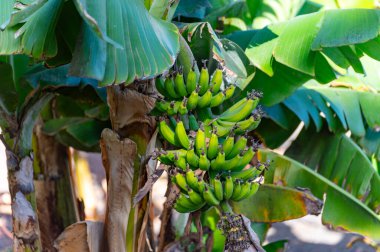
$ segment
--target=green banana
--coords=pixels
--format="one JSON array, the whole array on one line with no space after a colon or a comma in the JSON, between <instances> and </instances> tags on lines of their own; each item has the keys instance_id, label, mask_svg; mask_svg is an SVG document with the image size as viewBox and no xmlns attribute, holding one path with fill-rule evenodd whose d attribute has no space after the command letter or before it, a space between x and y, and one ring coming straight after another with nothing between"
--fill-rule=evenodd
<instances>
[{"instance_id":1,"label":"green banana","mask_svg":"<svg viewBox=\"0 0 380 252\"><path fill-rule=\"evenodd\" d=\"M186 96L180 104L178 109L178 113L181 115L184 115L188 113L187 104L188 98L187 100Z\"/></svg>"},{"instance_id":2,"label":"green banana","mask_svg":"<svg viewBox=\"0 0 380 252\"><path fill-rule=\"evenodd\" d=\"M211 164L210 166L213 171L221 171L223 168L225 161L225 154L223 150L222 150L220 145L219 144L220 148L219 146L220 151L218 152L217 156L213 161L212 159Z\"/></svg>"},{"instance_id":3,"label":"green banana","mask_svg":"<svg viewBox=\"0 0 380 252\"><path fill-rule=\"evenodd\" d=\"M203 192L203 197L207 204L212 205L210 206L215 206L219 205L220 202L219 201L215 196L211 190L211 189L208 188L208 186L206 186Z\"/></svg>"},{"instance_id":4,"label":"green banana","mask_svg":"<svg viewBox=\"0 0 380 252\"><path fill-rule=\"evenodd\" d=\"M176 141L180 143L182 147L188 150L190 147L190 141L187 134L185 127L182 121L178 121L175 130L175 135L177 139Z\"/></svg>"},{"instance_id":5,"label":"green banana","mask_svg":"<svg viewBox=\"0 0 380 252\"><path fill-rule=\"evenodd\" d=\"M227 176L225 180L224 187L224 199L229 200L231 197L233 193L234 187L233 181L231 177L232 176Z\"/></svg>"},{"instance_id":6,"label":"green banana","mask_svg":"<svg viewBox=\"0 0 380 252\"><path fill-rule=\"evenodd\" d=\"M215 195L216 197L219 201L223 200L223 187L222 183L219 178L215 178L213 181Z\"/></svg>"},{"instance_id":7,"label":"green banana","mask_svg":"<svg viewBox=\"0 0 380 252\"><path fill-rule=\"evenodd\" d=\"M256 167L250 167L250 168L242 170L243 171L233 172L232 172L228 174L234 179L238 179L245 180L249 179L254 178L255 175L257 175L257 171L258 171Z\"/></svg>"},{"instance_id":8,"label":"green banana","mask_svg":"<svg viewBox=\"0 0 380 252\"><path fill-rule=\"evenodd\" d=\"M167 91L168 97L168 98L173 99L179 99L177 98L181 97L175 90L175 88L173 80L171 75L169 75L166 79L164 83L165 90Z\"/></svg>"},{"instance_id":9,"label":"green banana","mask_svg":"<svg viewBox=\"0 0 380 252\"><path fill-rule=\"evenodd\" d=\"M219 148L218 150L219 145L218 141L218 137L213 131L212 133L209 142L207 152L207 156L209 160L212 160L216 158L218 154Z\"/></svg>"},{"instance_id":10,"label":"green banana","mask_svg":"<svg viewBox=\"0 0 380 252\"><path fill-rule=\"evenodd\" d=\"M202 95L209 89L209 73L206 67L206 64L204 60L204 65L201 70L199 81L200 91L199 89L199 94Z\"/></svg>"},{"instance_id":11,"label":"green banana","mask_svg":"<svg viewBox=\"0 0 380 252\"><path fill-rule=\"evenodd\" d=\"M197 111L198 119L203 122L207 124L211 121L210 120L214 118L214 116L210 107L206 107L204 108L198 108Z\"/></svg>"},{"instance_id":12,"label":"green banana","mask_svg":"<svg viewBox=\"0 0 380 252\"><path fill-rule=\"evenodd\" d=\"M227 127L223 126L219 124L218 120L214 121L213 120L212 124L215 130L216 134L220 137L224 137L230 133L231 131L235 126Z\"/></svg>"},{"instance_id":13,"label":"green banana","mask_svg":"<svg viewBox=\"0 0 380 252\"><path fill-rule=\"evenodd\" d=\"M243 151L247 144L248 138L247 140L246 136L241 136L234 144L232 150L228 153L230 154L226 155L226 159L228 160L234 157L240 153L242 151Z\"/></svg>"},{"instance_id":14,"label":"green banana","mask_svg":"<svg viewBox=\"0 0 380 252\"><path fill-rule=\"evenodd\" d=\"M255 182L252 182L251 185L249 194L245 197L248 198L254 195L258 191L259 187L260 184Z\"/></svg>"},{"instance_id":15,"label":"green banana","mask_svg":"<svg viewBox=\"0 0 380 252\"><path fill-rule=\"evenodd\" d=\"M190 94L196 89L197 81L197 76L194 70L194 67L192 67L188 74L186 81L186 85L187 93Z\"/></svg>"},{"instance_id":16,"label":"green banana","mask_svg":"<svg viewBox=\"0 0 380 252\"><path fill-rule=\"evenodd\" d=\"M192 202L197 205L201 205L204 201L201 195L196 192L190 188L188 190L188 194L191 202L192 200Z\"/></svg>"},{"instance_id":17,"label":"green banana","mask_svg":"<svg viewBox=\"0 0 380 252\"><path fill-rule=\"evenodd\" d=\"M171 127L174 131L177 125L177 123L176 119L172 116L168 116L170 128Z\"/></svg>"},{"instance_id":18,"label":"green banana","mask_svg":"<svg viewBox=\"0 0 380 252\"><path fill-rule=\"evenodd\" d=\"M199 125L197 121L197 120L193 114L190 114L189 117L189 126L190 130L197 131L199 130Z\"/></svg>"},{"instance_id":19,"label":"green banana","mask_svg":"<svg viewBox=\"0 0 380 252\"><path fill-rule=\"evenodd\" d=\"M187 168L186 158L185 157L181 157L177 155L175 155L174 160L174 165L177 167L183 169L181 170L186 170Z\"/></svg>"},{"instance_id":20,"label":"green banana","mask_svg":"<svg viewBox=\"0 0 380 252\"><path fill-rule=\"evenodd\" d=\"M188 95L187 92L186 86L185 84L183 74L181 69L179 72L175 74L174 85L175 83L175 88L180 97L186 97Z\"/></svg>"},{"instance_id":21,"label":"green banana","mask_svg":"<svg viewBox=\"0 0 380 252\"><path fill-rule=\"evenodd\" d=\"M190 148L187 152L186 159L188 163L192 168L196 168L199 167L199 156L195 153L194 148Z\"/></svg>"},{"instance_id":22,"label":"green banana","mask_svg":"<svg viewBox=\"0 0 380 252\"><path fill-rule=\"evenodd\" d=\"M165 151L161 151L158 157L159 160L164 164L169 165L173 165L174 163L174 159L176 155L179 157L186 157L187 151L182 149L178 149L180 150L173 150Z\"/></svg>"},{"instance_id":23,"label":"green banana","mask_svg":"<svg viewBox=\"0 0 380 252\"><path fill-rule=\"evenodd\" d=\"M177 101L172 101L169 106L167 110L167 114L170 116L175 115L178 113L179 105L180 107L181 102Z\"/></svg>"},{"instance_id":24,"label":"green banana","mask_svg":"<svg viewBox=\"0 0 380 252\"><path fill-rule=\"evenodd\" d=\"M166 90L164 82L161 77L160 79L159 76L157 79L156 77L155 84L156 88L159 93L165 97L169 97L169 95L167 91Z\"/></svg>"},{"instance_id":25,"label":"green banana","mask_svg":"<svg viewBox=\"0 0 380 252\"><path fill-rule=\"evenodd\" d=\"M200 204L195 204L191 201L189 197L183 193L182 192L176 200L176 204L177 203L184 207L189 209L193 209L195 207L199 205Z\"/></svg>"},{"instance_id":26,"label":"green banana","mask_svg":"<svg viewBox=\"0 0 380 252\"><path fill-rule=\"evenodd\" d=\"M231 199L235 201L239 196L240 198L241 192L241 184L240 180L235 180L234 186L234 190L232 195L231 198Z\"/></svg>"},{"instance_id":27,"label":"green banana","mask_svg":"<svg viewBox=\"0 0 380 252\"><path fill-rule=\"evenodd\" d=\"M213 94L217 94L215 93L219 92L221 85L223 81L223 72L220 64L217 69L215 71L211 79L211 85L213 86L212 91Z\"/></svg>"},{"instance_id":28,"label":"green banana","mask_svg":"<svg viewBox=\"0 0 380 252\"><path fill-rule=\"evenodd\" d=\"M169 107L170 103L167 101L160 99L161 100L157 100L155 104L155 106L160 112L164 112L166 113Z\"/></svg>"},{"instance_id":29,"label":"green banana","mask_svg":"<svg viewBox=\"0 0 380 252\"><path fill-rule=\"evenodd\" d=\"M226 160L223 165L224 166L222 166L224 170L229 171L234 170L235 168L240 162L242 158L242 157L240 154L238 155L233 158L229 160Z\"/></svg>"},{"instance_id":30,"label":"green banana","mask_svg":"<svg viewBox=\"0 0 380 252\"><path fill-rule=\"evenodd\" d=\"M196 134L195 141L195 148L196 152L199 156L202 154L202 150L204 152L206 149L206 138L205 133L202 129L202 127L200 127L197 132Z\"/></svg>"},{"instance_id":31,"label":"green banana","mask_svg":"<svg viewBox=\"0 0 380 252\"><path fill-rule=\"evenodd\" d=\"M191 92L190 96L188 98L187 105L187 109L189 110L193 110L197 107L199 99L199 89L200 89L198 85L195 90Z\"/></svg>"},{"instance_id":32,"label":"green banana","mask_svg":"<svg viewBox=\"0 0 380 252\"><path fill-rule=\"evenodd\" d=\"M203 151L200 156L199 161L199 167L201 170L208 171L210 167L210 162L206 155L204 151Z\"/></svg>"},{"instance_id":33,"label":"green banana","mask_svg":"<svg viewBox=\"0 0 380 252\"><path fill-rule=\"evenodd\" d=\"M188 185L185 177L182 173L176 172L176 174L174 176L174 181L177 186L184 191L188 191L187 190Z\"/></svg>"},{"instance_id":34,"label":"green banana","mask_svg":"<svg viewBox=\"0 0 380 252\"><path fill-rule=\"evenodd\" d=\"M212 94L210 90L208 90L198 99L197 108L202 108L209 107L211 102L212 96Z\"/></svg>"},{"instance_id":35,"label":"green banana","mask_svg":"<svg viewBox=\"0 0 380 252\"><path fill-rule=\"evenodd\" d=\"M175 133L166 122L165 120L161 120L159 123L159 131L162 137L171 144L177 147L180 147L180 145L177 141L175 135Z\"/></svg>"},{"instance_id":36,"label":"green banana","mask_svg":"<svg viewBox=\"0 0 380 252\"><path fill-rule=\"evenodd\" d=\"M203 193L205 189L206 185L203 179L199 177L198 180L198 187L199 193Z\"/></svg>"},{"instance_id":37,"label":"green banana","mask_svg":"<svg viewBox=\"0 0 380 252\"><path fill-rule=\"evenodd\" d=\"M216 107L220 105L224 102L225 98L225 94L222 92L220 92L212 96L210 103L210 106L211 108Z\"/></svg>"},{"instance_id":38,"label":"green banana","mask_svg":"<svg viewBox=\"0 0 380 252\"><path fill-rule=\"evenodd\" d=\"M186 180L187 184L191 189L196 191L199 192L198 179L198 178L195 174L193 170L188 169L186 172L185 177L186 175Z\"/></svg>"},{"instance_id":39,"label":"green banana","mask_svg":"<svg viewBox=\"0 0 380 252\"><path fill-rule=\"evenodd\" d=\"M244 98L241 100L246 100L246 102L242 105L244 106L239 106L237 107L238 108L232 109L236 104L226 111L219 116L219 119L225 121L234 122L238 122L244 119L249 115L251 114L258 104L259 100L258 98L254 96L253 95L252 99L250 95L249 99Z\"/></svg>"},{"instance_id":40,"label":"green banana","mask_svg":"<svg viewBox=\"0 0 380 252\"><path fill-rule=\"evenodd\" d=\"M187 132L188 131L190 130L189 118L189 115L186 113L187 114L180 115L181 122L182 120L185 128Z\"/></svg>"},{"instance_id":41,"label":"green banana","mask_svg":"<svg viewBox=\"0 0 380 252\"><path fill-rule=\"evenodd\" d=\"M223 143L223 150L227 158L228 154L229 155L233 148L234 144L235 140L234 142L234 137L230 135L230 136L227 137Z\"/></svg>"},{"instance_id":42,"label":"green banana","mask_svg":"<svg viewBox=\"0 0 380 252\"><path fill-rule=\"evenodd\" d=\"M241 158L239 162L232 170L233 171L239 171L243 169L250 163L253 158L255 154L254 148L253 147L249 147L247 151L245 151Z\"/></svg>"},{"instance_id":43,"label":"green banana","mask_svg":"<svg viewBox=\"0 0 380 252\"><path fill-rule=\"evenodd\" d=\"M241 186L241 190L240 195L236 198L233 200L238 201L245 199L248 195L249 195L251 186L251 182L248 181L244 182Z\"/></svg>"},{"instance_id":44,"label":"green banana","mask_svg":"<svg viewBox=\"0 0 380 252\"><path fill-rule=\"evenodd\" d=\"M225 94L225 99L227 100L231 98L234 94L236 87L235 85L230 85L224 90Z\"/></svg>"}]
</instances>

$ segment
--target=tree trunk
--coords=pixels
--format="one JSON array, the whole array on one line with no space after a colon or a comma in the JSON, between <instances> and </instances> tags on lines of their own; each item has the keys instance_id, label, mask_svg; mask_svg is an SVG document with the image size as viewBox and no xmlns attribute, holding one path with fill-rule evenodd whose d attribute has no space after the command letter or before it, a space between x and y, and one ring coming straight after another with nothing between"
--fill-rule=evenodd
<instances>
[{"instance_id":1,"label":"tree trunk","mask_svg":"<svg viewBox=\"0 0 380 252\"><path fill-rule=\"evenodd\" d=\"M53 245L54 241L61 233L65 228L79 220L79 215L73 188L71 176L70 157L68 148L57 142L54 137L45 135L41 130L41 125L36 125L33 147L34 151L34 165L37 211L39 217L39 223L41 235L41 239L43 251L55 251Z\"/></svg>"}]
</instances>

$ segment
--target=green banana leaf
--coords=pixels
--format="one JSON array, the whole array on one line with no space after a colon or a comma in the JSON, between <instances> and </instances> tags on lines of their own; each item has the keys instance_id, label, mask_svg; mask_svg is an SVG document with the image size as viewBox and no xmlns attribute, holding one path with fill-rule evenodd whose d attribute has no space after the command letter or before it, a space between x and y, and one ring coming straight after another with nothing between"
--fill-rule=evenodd
<instances>
[{"instance_id":1,"label":"green banana leaf","mask_svg":"<svg viewBox=\"0 0 380 252\"><path fill-rule=\"evenodd\" d=\"M300 16L288 21L271 25L255 32L247 31L240 32L238 36L228 36L236 43L246 45L245 52L253 64L260 70L250 84L248 89L259 89L266 94L262 100L264 105L273 105L283 100L309 79L316 78L319 82L326 83L336 78L334 70L338 68L345 70L351 65L358 72L363 72L363 67L359 59L365 52L368 56L378 57L374 53L378 48L379 43L377 43L380 11L364 9L350 9L348 10L328 10ZM236 40L242 38L246 41L248 37L241 34L248 33L253 36L248 44L244 42L240 43Z\"/></svg>"},{"instance_id":2,"label":"green banana leaf","mask_svg":"<svg viewBox=\"0 0 380 252\"><path fill-rule=\"evenodd\" d=\"M351 140L343 134L332 136L327 139L326 135L317 134L313 138L307 134L307 141L303 140L302 146L296 144L287 152L292 156L297 156L297 159L309 166L308 167L288 157L273 152L268 150L259 150L258 159L262 162L271 161L271 165L265 177L265 183L297 188L298 187L309 188L314 195L321 199L325 198L324 208L322 214L322 223L336 229L341 229L361 234L375 240L380 240L380 219L378 213L380 202L380 180L378 175L361 149Z\"/></svg>"},{"instance_id":3,"label":"green banana leaf","mask_svg":"<svg viewBox=\"0 0 380 252\"><path fill-rule=\"evenodd\" d=\"M323 203L309 192L285 187L268 184L262 184L255 195L249 198L239 202L230 202L234 212L240 214L244 215L254 222L264 222L268 223L277 222L293 219L300 218L306 215L311 214L316 215L320 214Z\"/></svg>"},{"instance_id":4,"label":"green banana leaf","mask_svg":"<svg viewBox=\"0 0 380 252\"><path fill-rule=\"evenodd\" d=\"M146 9L143 2L138 0L132 0L127 2L118 0L107 1L103 0L93 4L92 1L82 0L74 0L80 14L85 22L83 33L81 34L83 41L77 48L73 56L73 61L71 73L75 75L90 77L100 80L103 86L115 83L117 84L122 82L131 83L136 79L153 77L165 71L173 65L179 49L179 35L176 26L150 15ZM94 45L92 52L88 47ZM90 55L91 59L87 60Z\"/></svg>"}]
</instances>

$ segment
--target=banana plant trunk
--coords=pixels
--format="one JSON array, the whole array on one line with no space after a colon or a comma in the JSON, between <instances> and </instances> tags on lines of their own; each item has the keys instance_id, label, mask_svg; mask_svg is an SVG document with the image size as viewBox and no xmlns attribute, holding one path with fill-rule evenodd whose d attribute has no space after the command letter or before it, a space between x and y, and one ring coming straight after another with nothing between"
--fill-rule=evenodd
<instances>
[{"instance_id":1,"label":"banana plant trunk","mask_svg":"<svg viewBox=\"0 0 380 252\"><path fill-rule=\"evenodd\" d=\"M155 121L153 117L148 116L149 112L153 109L155 100L148 94L152 92L153 83L141 81L125 87L123 85L111 86L107 88L107 98L110 111L110 117L112 125L112 129L106 129L102 132L101 143L101 147L103 163L106 170L107 179L108 183L107 208L104 231L104 251L145 251L146 245L151 246L154 244L147 244L147 241L152 241L152 237L146 237L147 229L152 225L148 225L149 206L150 202L149 196L144 197L138 204L133 205L133 198L141 187L142 188L147 180L149 172L146 164L148 147L155 130Z\"/></svg>"},{"instance_id":2,"label":"banana plant trunk","mask_svg":"<svg viewBox=\"0 0 380 252\"><path fill-rule=\"evenodd\" d=\"M54 241L65 228L79 220L79 213L72 181L70 155L68 148L57 142L53 136L48 136L42 132L42 125L38 124L35 128L33 142L35 189L36 193L37 211L39 218L39 224L41 235L41 240L43 251L54 251Z\"/></svg>"}]
</instances>

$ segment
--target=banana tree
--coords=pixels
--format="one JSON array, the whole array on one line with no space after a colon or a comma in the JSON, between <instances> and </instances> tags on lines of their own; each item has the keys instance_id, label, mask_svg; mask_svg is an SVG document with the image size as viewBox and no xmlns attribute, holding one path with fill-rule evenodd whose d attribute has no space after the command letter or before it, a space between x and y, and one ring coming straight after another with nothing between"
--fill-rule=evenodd
<instances>
[{"instance_id":1,"label":"banana tree","mask_svg":"<svg viewBox=\"0 0 380 252\"><path fill-rule=\"evenodd\" d=\"M4 132L1 138L7 148L7 162L14 223L15 250L43 250L54 247L60 251L144 251L150 248L160 251L187 248L219 251L236 246L235 238L227 234L226 244L215 241L222 237L223 221L236 217L252 252L263 249L249 221L268 223L321 213L323 195L326 194L322 218L329 226L359 233L379 241L379 175L359 145L371 155L380 149L375 136L379 125L378 108L378 88L366 84L357 86L346 80L347 76L365 73L368 67L360 58L364 55L379 61L378 24L379 11L371 9L325 10L324 6L307 1L294 1L293 9L271 5L272 1L169 1L165 0L145 1L132 0L127 3L118 0L93 2L84 0L18 1L0 2L0 77L1 81L0 104L0 126ZM151 159L156 147L162 145L166 153L177 144L188 146L186 138L177 139L165 136L159 123L160 134L169 141L157 137L155 114L163 96L173 97L170 109L187 91L177 87L171 90L169 84L160 85L160 80L171 80L171 76L197 79L209 73L222 73L221 97L233 89L230 97L211 110L196 112L196 119L211 124L230 117L228 111L255 89L263 92L264 117L254 134L264 143L255 160L249 160L251 167L264 167L263 162L274 161L257 175L265 180L256 195L232 204L220 199L222 207L185 210L178 218L187 220L187 226L176 230L172 218L175 208L181 213L177 193L189 190L175 181L168 181L167 201L162 212L160 235L154 237L150 210L152 206L151 187L163 172L156 159ZM88 151L101 151L106 172L108 190L106 219L101 222L83 221L73 192L67 147ZM306 128L283 156L267 151L281 145L294 131L302 120ZM59 203L46 204L44 191L50 184L54 180L51 196ZM213 179L212 191L218 187L219 176L206 171L206 183ZM215 147L226 138L221 132L216 138ZM218 92L212 76L210 92ZM219 205L215 201L207 199L207 204ZM227 131L240 132L232 125ZM44 222L48 213L52 216L50 221ZM185 169L182 162L173 165ZM184 235L176 240L176 232ZM54 220L59 220L60 225L54 226ZM341 214L349 208L352 213ZM282 9L287 13L279 18ZM247 216L233 215L230 211ZM202 148L197 155L203 157ZM313 137L315 142L304 140ZM161 154L158 159L165 163ZM216 225L223 212L220 224ZM349 130L351 137L345 135ZM358 219L350 217L357 214Z\"/></svg>"}]
</instances>

